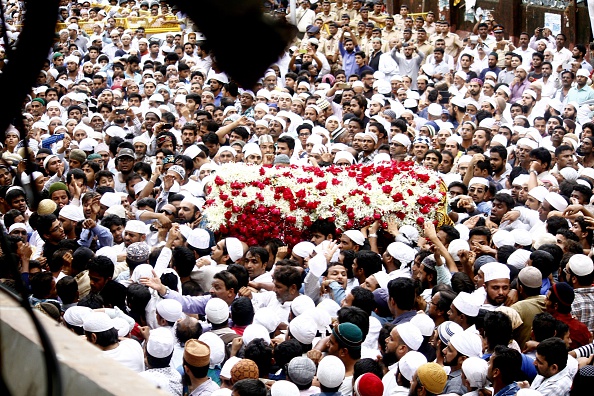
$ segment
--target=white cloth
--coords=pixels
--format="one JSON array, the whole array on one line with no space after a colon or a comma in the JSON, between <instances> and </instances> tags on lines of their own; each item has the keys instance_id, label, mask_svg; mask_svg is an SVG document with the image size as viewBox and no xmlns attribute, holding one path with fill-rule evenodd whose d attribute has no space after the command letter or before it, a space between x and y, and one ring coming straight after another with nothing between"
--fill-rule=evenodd
<instances>
[{"instance_id":1,"label":"white cloth","mask_svg":"<svg viewBox=\"0 0 594 396\"><path fill-rule=\"evenodd\" d=\"M104 351L104 355L109 357L136 372L140 372L144 371L144 354L141 346L137 341L130 339L125 339L120 341L118 347L110 350Z\"/></svg>"}]
</instances>

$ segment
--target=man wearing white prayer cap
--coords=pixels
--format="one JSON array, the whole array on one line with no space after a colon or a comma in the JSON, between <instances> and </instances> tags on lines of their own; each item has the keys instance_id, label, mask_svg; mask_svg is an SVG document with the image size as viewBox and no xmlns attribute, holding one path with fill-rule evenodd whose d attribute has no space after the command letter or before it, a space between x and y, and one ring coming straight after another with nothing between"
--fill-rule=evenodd
<instances>
[{"instance_id":1,"label":"man wearing white prayer cap","mask_svg":"<svg viewBox=\"0 0 594 396\"><path fill-rule=\"evenodd\" d=\"M462 371L468 383L468 391L476 391L484 388L487 384L487 377L488 365L487 361L478 357L468 357L462 364Z\"/></svg>"},{"instance_id":2,"label":"man wearing white prayer cap","mask_svg":"<svg viewBox=\"0 0 594 396\"><path fill-rule=\"evenodd\" d=\"M130 339L119 340L117 331L114 326L113 321L106 313L94 311L84 317L83 322L83 327L87 341L93 344L103 351L104 355L139 373L145 370L144 361L144 353L141 346L137 341Z\"/></svg>"},{"instance_id":3,"label":"man wearing white prayer cap","mask_svg":"<svg viewBox=\"0 0 594 396\"><path fill-rule=\"evenodd\" d=\"M316 323L311 316L307 314L303 314L298 316L291 321L288 328L287 335L287 339L292 338L297 340L301 344L310 347L317 333L317 327Z\"/></svg>"},{"instance_id":4,"label":"man wearing white prayer cap","mask_svg":"<svg viewBox=\"0 0 594 396\"><path fill-rule=\"evenodd\" d=\"M480 357L482 354L482 339L478 334L472 331L463 331L453 335L450 340L448 346L443 349L444 361L444 366L449 366L451 370L448 379L445 389L443 390L443 394L454 393L462 395L468 391L462 382L461 371L462 365L465 360L470 357Z\"/></svg>"},{"instance_id":5,"label":"man wearing white prayer cap","mask_svg":"<svg viewBox=\"0 0 594 396\"><path fill-rule=\"evenodd\" d=\"M298 295L292 302L290 310L291 311L290 315L290 319L291 319L311 310L315 309L315 304L313 300L309 296L303 295Z\"/></svg>"},{"instance_id":6,"label":"man wearing white prayer cap","mask_svg":"<svg viewBox=\"0 0 594 396\"><path fill-rule=\"evenodd\" d=\"M486 299L481 306L481 308L492 310L504 304L509 293L510 287L510 269L504 264L493 262L489 262L480 268L484 275L484 287L486 291Z\"/></svg>"},{"instance_id":7,"label":"man wearing white prayer cap","mask_svg":"<svg viewBox=\"0 0 594 396\"><path fill-rule=\"evenodd\" d=\"M486 178L480 177L472 177L468 184L468 193L472 198L477 207L477 210L481 213L485 213L490 214L491 210L491 202L487 198L488 193L489 189L489 182Z\"/></svg>"},{"instance_id":8,"label":"man wearing white prayer cap","mask_svg":"<svg viewBox=\"0 0 594 396\"><path fill-rule=\"evenodd\" d=\"M587 325L590 332L594 327L594 315L591 314L594 308L594 288L591 288L594 276L594 264L591 258L583 254L574 254L569 260L564 270L566 281L574 288L575 296L572 306L572 314L581 322Z\"/></svg>"},{"instance_id":9,"label":"man wearing white prayer cap","mask_svg":"<svg viewBox=\"0 0 594 396\"><path fill-rule=\"evenodd\" d=\"M406 393L408 396L410 384L414 375L419 367L428 362L425 356L419 352L415 351L410 351L400 359L398 366L398 372L396 379L397 386L393 387L392 395L399 395L399 392ZM407 381L403 381L404 378Z\"/></svg>"},{"instance_id":10,"label":"man wearing white prayer cap","mask_svg":"<svg viewBox=\"0 0 594 396\"><path fill-rule=\"evenodd\" d=\"M182 318L182 304L176 300L170 299L165 299L167 300L162 300L157 303L156 308L157 322L159 326L168 327L172 327L178 320Z\"/></svg>"},{"instance_id":11,"label":"man wearing white prayer cap","mask_svg":"<svg viewBox=\"0 0 594 396\"><path fill-rule=\"evenodd\" d=\"M540 220L544 222L548 219L548 214L552 211L558 211L563 212L567 208L568 204L566 200L559 194L554 192L550 192L545 195L543 202L538 210Z\"/></svg>"},{"instance_id":12,"label":"man wearing white prayer cap","mask_svg":"<svg viewBox=\"0 0 594 396\"><path fill-rule=\"evenodd\" d=\"M169 365L173 354L175 339L171 331L165 328L158 328L150 331L149 337L146 343L146 359L147 369L142 375L151 377L156 376L162 377L167 380L165 390L172 394L181 395L182 389L182 378L178 371Z\"/></svg>"},{"instance_id":13,"label":"man wearing white prayer cap","mask_svg":"<svg viewBox=\"0 0 594 396\"><path fill-rule=\"evenodd\" d=\"M148 233L148 229L147 225L143 222L138 220L129 220L126 224L124 232L124 245L126 248L133 243L140 242L144 242L146 239L146 234Z\"/></svg>"},{"instance_id":14,"label":"man wearing white prayer cap","mask_svg":"<svg viewBox=\"0 0 594 396\"><path fill-rule=\"evenodd\" d=\"M93 312L91 308L82 306L75 305L67 309L64 314L63 318L66 326L78 335L84 335L83 325L84 319L89 313Z\"/></svg>"},{"instance_id":15,"label":"man wearing white prayer cap","mask_svg":"<svg viewBox=\"0 0 594 396\"><path fill-rule=\"evenodd\" d=\"M480 309L480 305L473 296L465 292L460 292L453 301L448 312L449 319L459 325L465 330L474 325Z\"/></svg>"},{"instance_id":16,"label":"man wearing white prayer cap","mask_svg":"<svg viewBox=\"0 0 594 396\"><path fill-rule=\"evenodd\" d=\"M292 250L291 259L295 260L301 265L303 265L305 259L308 259L313 252L315 245L311 242L307 241L303 241L298 243L294 246Z\"/></svg>"},{"instance_id":17,"label":"man wearing white prayer cap","mask_svg":"<svg viewBox=\"0 0 594 396\"><path fill-rule=\"evenodd\" d=\"M391 280L399 277L410 277L410 264L414 261L415 255L415 250L408 245L402 242L392 242L387 248L382 257L382 262Z\"/></svg>"},{"instance_id":18,"label":"man wearing white prayer cap","mask_svg":"<svg viewBox=\"0 0 594 396\"><path fill-rule=\"evenodd\" d=\"M341 250L352 250L356 252L360 250L363 246L365 242L365 237L361 231L357 230L348 230L343 233L340 238L340 242L339 246Z\"/></svg>"}]
</instances>

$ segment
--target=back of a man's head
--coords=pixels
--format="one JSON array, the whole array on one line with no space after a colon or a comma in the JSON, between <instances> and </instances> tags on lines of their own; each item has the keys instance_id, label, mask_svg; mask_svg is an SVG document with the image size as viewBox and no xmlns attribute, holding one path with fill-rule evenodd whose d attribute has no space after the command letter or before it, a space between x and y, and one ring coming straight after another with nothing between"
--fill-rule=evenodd
<instances>
[{"instance_id":1,"label":"back of a man's head","mask_svg":"<svg viewBox=\"0 0 594 396\"><path fill-rule=\"evenodd\" d=\"M397 308L401 310L408 311L412 309L414 304L415 298L415 288L413 280L409 278L400 277L392 280L388 283L389 294L389 298L393 301Z\"/></svg>"},{"instance_id":2,"label":"back of a man's head","mask_svg":"<svg viewBox=\"0 0 594 396\"><path fill-rule=\"evenodd\" d=\"M245 379L239 381L233 385L233 396L267 396L267 391L266 386L260 380L254 379Z\"/></svg>"}]
</instances>

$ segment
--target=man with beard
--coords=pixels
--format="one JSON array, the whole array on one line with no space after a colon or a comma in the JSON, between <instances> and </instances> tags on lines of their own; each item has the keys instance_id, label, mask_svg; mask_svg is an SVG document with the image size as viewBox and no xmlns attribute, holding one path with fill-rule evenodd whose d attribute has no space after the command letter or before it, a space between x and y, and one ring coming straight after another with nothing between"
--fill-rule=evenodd
<instances>
[{"instance_id":1,"label":"man with beard","mask_svg":"<svg viewBox=\"0 0 594 396\"><path fill-rule=\"evenodd\" d=\"M495 52L493 52L488 55L487 61L487 65L488 67L482 70L478 78L482 81L484 81L486 73L489 72L493 72L498 76L501 71L501 69L497 66L498 60L499 55Z\"/></svg>"},{"instance_id":2,"label":"man with beard","mask_svg":"<svg viewBox=\"0 0 594 396\"><path fill-rule=\"evenodd\" d=\"M483 81L478 78L473 78L475 79L471 79L468 85L467 96L467 101L469 97L470 98L475 101L479 103L482 92L482 89Z\"/></svg>"},{"instance_id":3,"label":"man with beard","mask_svg":"<svg viewBox=\"0 0 594 396\"><path fill-rule=\"evenodd\" d=\"M568 395L572 386L575 369L575 362L572 366L567 364L570 363L565 342L561 339L557 337L551 337L543 341L537 346L534 364L538 374L533 381L530 387L545 396L562 395Z\"/></svg>"},{"instance_id":4,"label":"man with beard","mask_svg":"<svg viewBox=\"0 0 594 396\"><path fill-rule=\"evenodd\" d=\"M421 263L420 269L417 274L417 278L421 283L423 290L421 296L427 303L431 303L431 295L433 287L437 285L437 281L436 262L434 255L426 256Z\"/></svg>"},{"instance_id":5,"label":"man with beard","mask_svg":"<svg viewBox=\"0 0 594 396\"><path fill-rule=\"evenodd\" d=\"M178 214L178 222L181 224L186 224L193 229L197 227L201 219L201 206L199 200L192 196L188 196L183 199L180 204Z\"/></svg>"},{"instance_id":6,"label":"man with beard","mask_svg":"<svg viewBox=\"0 0 594 396\"><path fill-rule=\"evenodd\" d=\"M398 52L400 46L393 47L391 54L398 65L401 75L408 75L412 81L411 86L412 91L417 89L417 80L419 68L425 57L424 53L419 51L415 45L402 45L403 49L403 55ZM417 56L412 55L416 52Z\"/></svg>"},{"instance_id":7,"label":"man with beard","mask_svg":"<svg viewBox=\"0 0 594 396\"><path fill-rule=\"evenodd\" d=\"M197 131L197 125L194 123L185 123L181 129L182 143L184 151L185 150L196 143Z\"/></svg>"},{"instance_id":8,"label":"man with beard","mask_svg":"<svg viewBox=\"0 0 594 396\"><path fill-rule=\"evenodd\" d=\"M514 163L514 167L521 167L527 171L530 167L531 160L529 155L532 150L538 147L538 143L528 138L522 138L517 141L515 153L516 158Z\"/></svg>"},{"instance_id":9,"label":"man with beard","mask_svg":"<svg viewBox=\"0 0 594 396\"><path fill-rule=\"evenodd\" d=\"M45 243L43 247L43 256L46 257L48 264L50 264L55 251L58 250L60 241L67 239L62 224L55 215L51 214L46 215L40 216L37 225L37 230L41 238Z\"/></svg>"},{"instance_id":10,"label":"man with beard","mask_svg":"<svg viewBox=\"0 0 594 396\"><path fill-rule=\"evenodd\" d=\"M563 68L567 70L572 70L572 64L579 63L580 67L587 70L588 72L592 72L592 67L590 63L584 58L587 53L586 47L582 44L575 44L572 50L572 59L565 64Z\"/></svg>"},{"instance_id":11,"label":"man with beard","mask_svg":"<svg viewBox=\"0 0 594 396\"><path fill-rule=\"evenodd\" d=\"M410 384L409 396L422 395L430 396L442 394L444 391L448 378L443 369L443 367L436 363L430 362L422 365L418 368L412 377Z\"/></svg>"},{"instance_id":12,"label":"man with beard","mask_svg":"<svg viewBox=\"0 0 594 396\"><path fill-rule=\"evenodd\" d=\"M505 303L510 290L510 269L504 264L493 262L482 265L481 269L484 275L484 283L483 285L486 291L486 298L481 308L489 310L494 310Z\"/></svg>"},{"instance_id":13,"label":"man with beard","mask_svg":"<svg viewBox=\"0 0 594 396\"><path fill-rule=\"evenodd\" d=\"M292 301L300 295L299 291L302 285L301 271L297 267L289 266L277 266L274 272L273 277L274 291L266 291L262 290L261 292L252 294L252 300L255 310L266 307L274 311L283 324L288 324L289 320L289 315Z\"/></svg>"},{"instance_id":14,"label":"man with beard","mask_svg":"<svg viewBox=\"0 0 594 396\"><path fill-rule=\"evenodd\" d=\"M210 347L204 342L195 339L191 339L186 342L183 355L183 368L184 372L183 381L191 395L209 395L220 388L208 375L210 362Z\"/></svg>"},{"instance_id":15,"label":"man with beard","mask_svg":"<svg viewBox=\"0 0 594 396\"><path fill-rule=\"evenodd\" d=\"M492 173L492 180L495 184L499 186L498 190L501 189L506 188L506 181L508 174L512 171L507 169L507 149L502 146L498 145L490 147L490 161Z\"/></svg>"},{"instance_id":16,"label":"man with beard","mask_svg":"<svg viewBox=\"0 0 594 396\"><path fill-rule=\"evenodd\" d=\"M467 390L462 381L461 371L462 363L469 357L482 357L482 341L480 337L477 333L470 331L458 332L452 336L447 347L442 350L444 358L443 364L450 367L451 371L447 377L447 383L443 391L444 394L453 393L460 395L467 393Z\"/></svg>"},{"instance_id":17,"label":"man with beard","mask_svg":"<svg viewBox=\"0 0 594 396\"><path fill-rule=\"evenodd\" d=\"M400 364L407 355L412 354L412 356L419 355L424 358L424 356L417 351L421 345L423 340L422 334L416 326L410 323L403 323L392 328L388 336L385 340L385 353L388 357L387 361L394 362L389 368L390 370L385 376L384 382L385 389L392 389L398 382L397 373L401 371Z\"/></svg>"}]
</instances>

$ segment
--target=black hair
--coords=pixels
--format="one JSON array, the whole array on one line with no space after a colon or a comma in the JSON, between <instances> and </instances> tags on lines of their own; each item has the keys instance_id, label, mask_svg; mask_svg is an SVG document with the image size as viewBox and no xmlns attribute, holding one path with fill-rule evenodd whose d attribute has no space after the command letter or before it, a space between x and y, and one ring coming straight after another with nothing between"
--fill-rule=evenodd
<instances>
[{"instance_id":1,"label":"black hair","mask_svg":"<svg viewBox=\"0 0 594 396\"><path fill-rule=\"evenodd\" d=\"M562 229L567 229L568 223L567 225L567 221L564 217L558 216L550 216L546 221L546 226L547 232L553 235L555 235Z\"/></svg>"},{"instance_id":2,"label":"black hair","mask_svg":"<svg viewBox=\"0 0 594 396\"><path fill-rule=\"evenodd\" d=\"M63 304L71 304L75 302L78 296L78 285L75 279L71 276L64 276L57 282L56 287L57 293L61 300Z\"/></svg>"},{"instance_id":3,"label":"black hair","mask_svg":"<svg viewBox=\"0 0 594 396\"><path fill-rule=\"evenodd\" d=\"M234 325L239 326L245 326L249 325L253 322L254 314L254 309L250 299L246 297L240 297L235 299L231 305L231 316L233 320Z\"/></svg>"},{"instance_id":4,"label":"black hair","mask_svg":"<svg viewBox=\"0 0 594 396\"><path fill-rule=\"evenodd\" d=\"M318 232L325 236L331 235L333 240L336 235L336 226L334 222L327 219L318 219L312 223L312 224L309 228L309 232L312 234ZM306 125L308 124L303 124Z\"/></svg>"},{"instance_id":5,"label":"black hair","mask_svg":"<svg viewBox=\"0 0 594 396\"><path fill-rule=\"evenodd\" d=\"M96 344L102 347L107 347L114 344L118 342L118 331L114 328L101 332L97 332L93 333L85 331L85 335L95 334L96 338Z\"/></svg>"},{"instance_id":6,"label":"black hair","mask_svg":"<svg viewBox=\"0 0 594 396\"><path fill-rule=\"evenodd\" d=\"M173 265L176 271L181 278L185 277L189 277L195 265L196 261L194 254L190 249L184 246L178 246L173 249L172 254Z\"/></svg>"},{"instance_id":7,"label":"black hair","mask_svg":"<svg viewBox=\"0 0 594 396\"><path fill-rule=\"evenodd\" d=\"M340 253L343 257L343 261L342 259L343 265L347 271L347 278L351 279L352 278L353 278L352 266L354 262L355 256L355 252L351 250L341 250Z\"/></svg>"},{"instance_id":8,"label":"black hair","mask_svg":"<svg viewBox=\"0 0 594 396\"><path fill-rule=\"evenodd\" d=\"M294 150L295 146L295 139L294 139L291 137L286 135L279 138L278 137L277 143L286 143L289 149L290 150Z\"/></svg>"},{"instance_id":9,"label":"black hair","mask_svg":"<svg viewBox=\"0 0 594 396\"><path fill-rule=\"evenodd\" d=\"M89 262L88 267L89 272L94 271L100 276L107 279L113 277L115 267L111 259L105 256L96 256Z\"/></svg>"},{"instance_id":10,"label":"black hair","mask_svg":"<svg viewBox=\"0 0 594 396\"><path fill-rule=\"evenodd\" d=\"M463 291L469 293L474 292L475 288L474 282L469 276L469 275L463 272L457 272L452 275L451 282L452 288L455 294L459 293Z\"/></svg>"},{"instance_id":11,"label":"black hair","mask_svg":"<svg viewBox=\"0 0 594 396\"><path fill-rule=\"evenodd\" d=\"M302 356L303 352L301 345L298 340L294 339L290 339L278 344L274 347L274 357L276 365L282 368L290 362L293 358Z\"/></svg>"},{"instance_id":12,"label":"black hair","mask_svg":"<svg viewBox=\"0 0 594 396\"><path fill-rule=\"evenodd\" d=\"M30 286L32 295L36 298L40 299L44 299L49 297L52 288L53 278L51 272L40 272L30 277Z\"/></svg>"},{"instance_id":13,"label":"black hair","mask_svg":"<svg viewBox=\"0 0 594 396\"><path fill-rule=\"evenodd\" d=\"M383 378L383 371L378 361L370 358L364 358L355 362L354 367L353 377L353 381L356 381L357 378L366 373L370 373L375 374L379 378Z\"/></svg>"},{"instance_id":14,"label":"black hair","mask_svg":"<svg viewBox=\"0 0 594 396\"><path fill-rule=\"evenodd\" d=\"M267 250L263 247L257 246L252 246L247 250L246 255L249 253L253 256L258 256L264 265L269 261L269 254Z\"/></svg>"},{"instance_id":15,"label":"black hair","mask_svg":"<svg viewBox=\"0 0 594 396\"><path fill-rule=\"evenodd\" d=\"M259 380L255 379L244 379L237 382L233 385L233 392L239 396L267 396L267 389L265 384Z\"/></svg>"},{"instance_id":16,"label":"black hair","mask_svg":"<svg viewBox=\"0 0 594 396\"><path fill-rule=\"evenodd\" d=\"M543 312L538 314L534 316L532 328L534 335L534 341L541 342L547 339L555 336L556 332L556 320L551 314L547 312Z\"/></svg>"},{"instance_id":17,"label":"black hair","mask_svg":"<svg viewBox=\"0 0 594 396\"><path fill-rule=\"evenodd\" d=\"M370 250L361 250L356 253L355 258L357 261L357 267L363 271L366 278L382 270L382 261L380 256L376 253Z\"/></svg>"},{"instance_id":18,"label":"black hair","mask_svg":"<svg viewBox=\"0 0 594 396\"><path fill-rule=\"evenodd\" d=\"M249 280L249 275L247 271L244 266L236 264L232 264L227 266L227 271L236 278L237 282L237 286L236 293L241 287L248 286ZM215 277L216 279L216 274Z\"/></svg>"},{"instance_id":19,"label":"black hair","mask_svg":"<svg viewBox=\"0 0 594 396\"><path fill-rule=\"evenodd\" d=\"M201 323L197 321L193 323L192 322L192 326L188 326L184 324L182 325L178 324L176 327L175 334L177 339L181 345L185 345L186 342L191 339L198 339L202 335L203 331Z\"/></svg>"},{"instance_id":20,"label":"black hair","mask_svg":"<svg viewBox=\"0 0 594 396\"><path fill-rule=\"evenodd\" d=\"M397 307L402 310L409 310L413 309L414 304L415 300L415 289L413 280L409 278L397 278L392 280L388 284L389 298L392 299Z\"/></svg>"},{"instance_id":21,"label":"black hair","mask_svg":"<svg viewBox=\"0 0 594 396\"><path fill-rule=\"evenodd\" d=\"M499 345L506 346L508 345L512 337L512 326L511 319L505 313L497 311L490 311L485 314L484 323L484 331L489 350L493 351L495 347Z\"/></svg>"},{"instance_id":22,"label":"black hair","mask_svg":"<svg viewBox=\"0 0 594 396\"><path fill-rule=\"evenodd\" d=\"M486 227L475 227L469 231L469 240L474 236L485 236L487 239L487 241L490 245L492 236L490 229Z\"/></svg>"},{"instance_id":23,"label":"black hair","mask_svg":"<svg viewBox=\"0 0 594 396\"><path fill-rule=\"evenodd\" d=\"M541 272L543 279L546 278L557 268L558 264L554 260L553 256L549 253L545 251L541 250L536 250L530 254L530 259L532 263L532 266L536 268Z\"/></svg>"},{"instance_id":24,"label":"black hair","mask_svg":"<svg viewBox=\"0 0 594 396\"><path fill-rule=\"evenodd\" d=\"M551 165L552 159L552 157L548 149L547 149L543 147L539 147L530 151L529 156L534 158L538 160L544 165L546 164L546 169L549 169Z\"/></svg>"},{"instance_id":25,"label":"black hair","mask_svg":"<svg viewBox=\"0 0 594 396\"><path fill-rule=\"evenodd\" d=\"M288 287L295 285L298 290L302 287L302 279L300 271L296 267L288 266L277 266L273 274L273 279L278 282Z\"/></svg>"},{"instance_id":26,"label":"black hair","mask_svg":"<svg viewBox=\"0 0 594 396\"><path fill-rule=\"evenodd\" d=\"M568 359L567 349L566 345L564 341L557 337L553 337L547 339L540 342L536 349L536 352L545 359L549 367L553 365L557 365L559 371L563 370L566 367Z\"/></svg>"},{"instance_id":27,"label":"black hair","mask_svg":"<svg viewBox=\"0 0 594 396\"><path fill-rule=\"evenodd\" d=\"M340 323L351 323L355 325L360 329L363 334L363 340L365 339L369 331L369 315L362 309L357 307L351 306L346 306L339 309L337 313L338 321Z\"/></svg>"},{"instance_id":28,"label":"black hair","mask_svg":"<svg viewBox=\"0 0 594 396\"><path fill-rule=\"evenodd\" d=\"M521 354L516 350L503 345L498 345L494 350L494 357L492 358L493 369L498 368L501 374L503 383L506 384L510 384L515 381L521 379L521 370L523 362Z\"/></svg>"},{"instance_id":29,"label":"black hair","mask_svg":"<svg viewBox=\"0 0 594 396\"><path fill-rule=\"evenodd\" d=\"M446 244L450 244L453 240L460 239L460 234L458 230L454 227L449 225L444 225L440 227L438 231L443 231L446 235Z\"/></svg>"},{"instance_id":30,"label":"black hair","mask_svg":"<svg viewBox=\"0 0 594 396\"><path fill-rule=\"evenodd\" d=\"M351 306L361 308L368 316L371 316L371 312L375 311L376 305L374 296L371 291L360 286L357 286L350 290L350 294L354 297Z\"/></svg>"},{"instance_id":31,"label":"black hair","mask_svg":"<svg viewBox=\"0 0 594 396\"><path fill-rule=\"evenodd\" d=\"M272 347L265 342L263 338L254 338L250 343L245 346L244 355L244 359L249 359L255 362L258 367L258 370L261 377L266 378L270 372L273 353Z\"/></svg>"}]
</instances>

